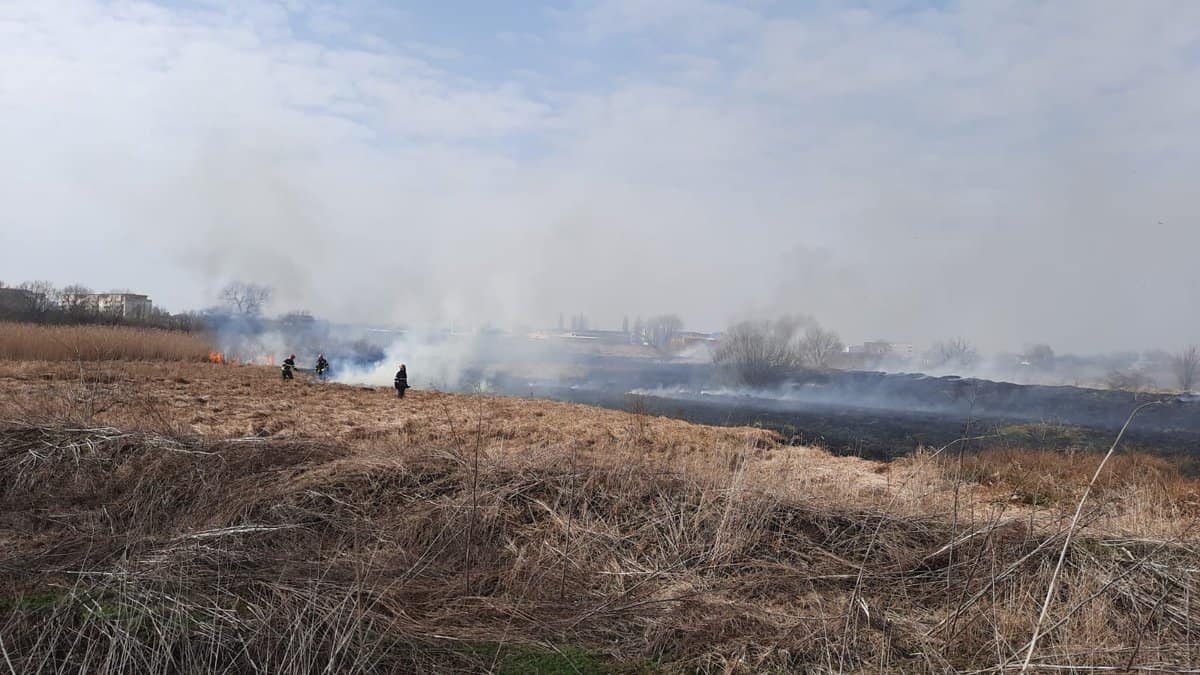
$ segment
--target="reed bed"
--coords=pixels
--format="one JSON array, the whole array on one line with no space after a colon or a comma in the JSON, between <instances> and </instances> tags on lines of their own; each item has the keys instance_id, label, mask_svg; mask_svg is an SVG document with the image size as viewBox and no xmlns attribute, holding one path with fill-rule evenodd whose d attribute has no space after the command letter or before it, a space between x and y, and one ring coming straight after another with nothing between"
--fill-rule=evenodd
<instances>
[{"instance_id":1,"label":"reed bed","mask_svg":"<svg viewBox=\"0 0 1200 675\"><path fill-rule=\"evenodd\" d=\"M208 338L201 334L156 329L119 326L56 326L22 323L0 322L0 360L15 361L202 361L207 359L212 349Z\"/></svg>"}]
</instances>

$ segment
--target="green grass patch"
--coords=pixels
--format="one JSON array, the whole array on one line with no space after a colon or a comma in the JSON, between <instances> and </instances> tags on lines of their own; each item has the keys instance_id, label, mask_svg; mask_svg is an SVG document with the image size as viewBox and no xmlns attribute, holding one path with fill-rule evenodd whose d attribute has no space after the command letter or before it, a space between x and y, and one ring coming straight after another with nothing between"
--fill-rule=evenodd
<instances>
[{"instance_id":1,"label":"green grass patch","mask_svg":"<svg viewBox=\"0 0 1200 675\"><path fill-rule=\"evenodd\" d=\"M1073 447L1085 447L1089 445L1090 437L1083 429L1054 423L1029 423L1027 424L1010 424L998 429L998 433L1010 441L1017 441L1021 443L1038 447L1062 448Z\"/></svg>"},{"instance_id":2,"label":"green grass patch","mask_svg":"<svg viewBox=\"0 0 1200 675\"><path fill-rule=\"evenodd\" d=\"M469 650L474 659L490 667L494 664L494 672L500 675L598 675L621 674L648 674L659 671L649 664L640 667L618 664L580 648L567 646L550 649L527 645L486 643L472 646Z\"/></svg>"},{"instance_id":3,"label":"green grass patch","mask_svg":"<svg viewBox=\"0 0 1200 675\"><path fill-rule=\"evenodd\" d=\"M48 608L66 600L66 595L56 592L42 592L17 595L4 597L0 597L0 612L35 611Z\"/></svg>"}]
</instances>

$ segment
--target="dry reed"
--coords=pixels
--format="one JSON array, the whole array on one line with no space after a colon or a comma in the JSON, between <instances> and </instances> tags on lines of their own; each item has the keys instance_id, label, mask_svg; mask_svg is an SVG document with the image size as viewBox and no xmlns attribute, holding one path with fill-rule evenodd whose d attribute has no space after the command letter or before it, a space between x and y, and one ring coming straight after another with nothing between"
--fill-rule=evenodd
<instances>
[{"instance_id":1,"label":"dry reed","mask_svg":"<svg viewBox=\"0 0 1200 675\"><path fill-rule=\"evenodd\" d=\"M207 359L211 348L209 340L200 334L155 329L118 326L53 326L22 323L0 322L0 360L17 361L105 361L124 360L175 361L199 361Z\"/></svg>"}]
</instances>

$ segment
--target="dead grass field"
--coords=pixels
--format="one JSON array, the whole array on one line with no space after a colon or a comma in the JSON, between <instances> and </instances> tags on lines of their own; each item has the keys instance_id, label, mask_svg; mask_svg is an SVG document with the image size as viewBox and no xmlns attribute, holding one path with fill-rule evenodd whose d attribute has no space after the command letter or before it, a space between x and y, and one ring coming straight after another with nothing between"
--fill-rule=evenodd
<instances>
[{"instance_id":1,"label":"dead grass field","mask_svg":"<svg viewBox=\"0 0 1200 675\"><path fill-rule=\"evenodd\" d=\"M402 402L389 391L280 379L273 368L188 364L0 362L0 672L110 672L835 672L1019 670L1078 494L1098 457L990 453L958 459L953 448L883 464L785 445L765 430L711 427L571 404L412 390ZM1070 547L1030 670L1186 670L1200 659L1195 485L1152 462L1134 458L1117 465L1122 477L1099 488Z\"/></svg>"},{"instance_id":2,"label":"dead grass field","mask_svg":"<svg viewBox=\"0 0 1200 675\"><path fill-rule=\"evenodd\" d=\"M1075 502L1095 471L1100 458L1097 454L1055 450L999 447L965 455L962 469L966 480L1008 493L1012 499L1032 505L1053 506ZM1200 479L1182 474L1179 462L1141 452L1126 452L1113 457L1093 488L1093 495L1098 499L1141 500L1137 505L1127 505L1126 510L1144 512L1157 521L1168 521L1200 514ZM954 457L945 457L942 464L952 475L957 469Z\"/></svg>"},{"instance_id":3,"label":"dead grass field","mask_svg":"<svg viewBox=\"0 0 1200 675\"><path fill-rule=\"evenodd\" d=\"M206 359L212 348L204 335L155 329L120 326L56 326L22 323L0 322L0 361L110 361L115 360L180 361L201 361Z\"/></svg>"}]
</instances>

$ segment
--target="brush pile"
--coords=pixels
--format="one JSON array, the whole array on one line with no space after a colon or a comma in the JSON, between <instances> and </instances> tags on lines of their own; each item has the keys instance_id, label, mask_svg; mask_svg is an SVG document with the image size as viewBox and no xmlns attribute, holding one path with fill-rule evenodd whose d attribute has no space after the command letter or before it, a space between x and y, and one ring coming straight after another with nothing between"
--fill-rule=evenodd
<instances>
[{"instance_id":1,"label":"brush pile","mask_svg":"<svg viewBox=\"0 0 1200 675\"><path fill-rule=\"evenodd\" d=\"M348 448L324 441L255 437L219 439L12 422L0 428L0 669L17 673L244 672L284 673L469 672L537 669L514 654L563 659L572 671L669 669L714 672L907 670L931 672L1019 670L1065 531L1022 515L963 522L948 517L779 492L748 479L754 445L713 454L703 472L634 448L600 453L569 447L525 454L495 452L466 441L415 447ZM1095 536L1085 531L1073 540L1033 661L1036 670L1181 670L1200 659L1200 553L1192 542Z\"/></svg>"}]
</instances>

